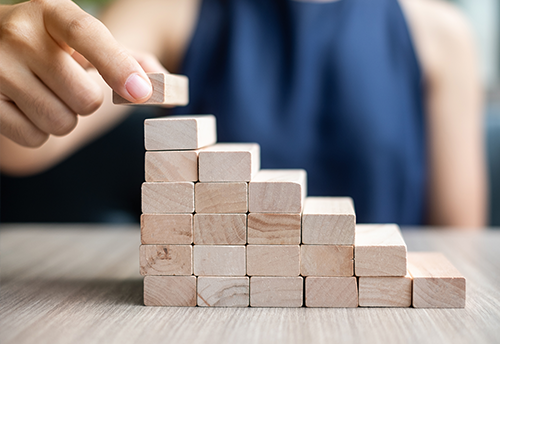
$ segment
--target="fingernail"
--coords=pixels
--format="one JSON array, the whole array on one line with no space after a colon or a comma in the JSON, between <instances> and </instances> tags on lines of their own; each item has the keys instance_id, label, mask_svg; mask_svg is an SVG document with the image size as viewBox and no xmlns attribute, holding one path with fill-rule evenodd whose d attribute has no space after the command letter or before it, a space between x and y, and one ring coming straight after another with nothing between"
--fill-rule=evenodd
<instances>
[{"instance_id":1,"label":"fingernail","mask_svg":"<svg viewBox=\"0 0 550 440\"><path fill-rule=\"evenodd\" d=\"M142 99L151 94L152 86L140 76L135 73L130 76L126 82L125 87L129 94L134 98L138 100Z\"/></svg>"}]
</instances>

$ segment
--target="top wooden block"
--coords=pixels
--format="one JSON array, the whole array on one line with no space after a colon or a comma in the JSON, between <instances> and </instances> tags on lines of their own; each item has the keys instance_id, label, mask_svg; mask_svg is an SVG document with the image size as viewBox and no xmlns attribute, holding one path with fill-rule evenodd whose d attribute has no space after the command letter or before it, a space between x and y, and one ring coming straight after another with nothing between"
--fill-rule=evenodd
<instances>
[{"instance_id":1,"label":"top wooden block","mask_svg":"<svg viewBox=\"0 0 550 440\"><path fill-rule=\"evenodd\" d=\"M353 201L350 197L307 197L304 204L304 208L302 216L302 244L319 244L352 245L355 243L355 233L356 219Z\"/></svg>"},{"instance_id":2,"label":"top wooden block","mask_svg":"<svg viewBox=\"0 0 550 440\"><path fill-rule=\"evenodd\" d=\"M193 150L215 144L217 140L216 121L214 115L187 115L183 116L174 116L146 119L144 124L145 140L145 150Z\"/></svg>"},{"instance_id":3,"label":"top wooden block","mask_svg":"<svg viewBox=\"0 0 550 440\"><path fill-rule=\"evenodd\" d=\"M199 182L248 182L257 174L260 169L260 146L255 143L220 143L204 148L199 151Z\"/></svg>"},{"instance_id":4,"label":"top wooden block","mask_svg":"<svg viewBox=\"0 0 550 440\"><path fill-rule=\"evenodd\" d=\"M263 170L259 171L249 184L249 212L254 213L302 213L304 201L307 194L307 174L305 170L301 169L286 169L284 170Z\"/></svg>"},{"instance_id":5,"label":"top wooden block","mask_svg":"<svg viewBox=\"0 0 550 440\"><path fill-rule=\"evenodd\" d=\"M405 276L407 273L407 248L399 228L397 224L359 224L356 226L355 249L355 276Z\"/></svg>"},{"instance_id":6,"label":"top wooden block","mask_svg":"<svg viewBox=\"0 0 550 440\"><path fill-rule=\"evenodd\" d=\"M168 74L160 72L161 73L149 73L147 74L152 84L153 92L150 98L143 103L137 104L128 101L113 91L113 104L145 105L187 105L189 100L188 83L188 77L181 75Z\"/></svg>"}]
</instances>

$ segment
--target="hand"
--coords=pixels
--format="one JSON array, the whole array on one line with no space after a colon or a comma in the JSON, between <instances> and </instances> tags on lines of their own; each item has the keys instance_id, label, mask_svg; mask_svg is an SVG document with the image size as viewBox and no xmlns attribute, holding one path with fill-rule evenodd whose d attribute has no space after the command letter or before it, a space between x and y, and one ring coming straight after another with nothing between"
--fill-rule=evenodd
<instances>
[{"instance_id":1,"label":"hand","mask_svg":"<svg viewBox=\"0 0 550 440\"><path fill-rule=\"evenodd\" d=\"M102 92L83 67L87 67L88 63L95 67L109 86L129 101L138 103L146 101L152 93L152 87L142 65L150 71L158 71L160 64L149 57L141 56L142 66L129 52L118 43L102 23L82 10L70 0L38 0L11 6L0 6L0 133L20 145L34 147L42 145L50 135L63 136L75 129L79 115L89 115L99 108L103 99Z\"/></svg>"}]
</instances>

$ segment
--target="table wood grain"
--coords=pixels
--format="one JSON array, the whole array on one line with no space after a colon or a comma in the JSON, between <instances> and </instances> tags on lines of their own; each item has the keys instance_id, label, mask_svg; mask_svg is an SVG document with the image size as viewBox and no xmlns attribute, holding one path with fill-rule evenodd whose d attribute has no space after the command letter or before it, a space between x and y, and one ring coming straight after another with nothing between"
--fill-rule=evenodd
<instances>
[{"instance_id":1,"label":"table wood grain","mask_svg":"<svg viewBox=\"0 0 550 440\"><path fill-rule=\"evenodd\" d=\"M422 309L372 308L345 309L269 308L156 308L143 306L142 291L143 278L139 274L138 250L141 239L138 226L69 225L1 225L0 233L0 343L500 343L500 233L498 229L462 230L439 228L403 228L403 234L409 251L442 251L467 279L466 309Z\"/></svg>"}]
</instances>

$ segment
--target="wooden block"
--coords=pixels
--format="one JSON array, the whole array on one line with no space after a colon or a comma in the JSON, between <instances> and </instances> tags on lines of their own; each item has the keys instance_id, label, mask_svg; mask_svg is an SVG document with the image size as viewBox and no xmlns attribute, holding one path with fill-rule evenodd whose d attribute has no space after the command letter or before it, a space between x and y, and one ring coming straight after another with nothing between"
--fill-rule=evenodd
<instances>
[{"instance_id":1,"label":"wooden block","mask_svg":"<svg viewBox=\"0 0 550 440\"><path fill-rule=\"evenodd\" d=\"M301 245L301 276L334 277L346 277L353 276L353 246L325 245Z\"/></svg>"},{"instance_id":2,"label":"wooden block","mask_svg":"<svg viewBox=\"0 0 550 440\"><path fill-rule=\"evenodd\" d=\"M357 281L356 277L306 277L305 282L305 307L358 307L358 298Z\"/></svg>"},{"instance_id":3,"label":"wooden block","mask_svg":"<svg viewBox=\"0 0 550 440\"><path fill-rule=\"evenodd\" d=\"M186 115L184 116L171 116L147 119L144 121L145 145L145 150L193 150L215 144L217 140L216 121L214 115Z\"/></svg>"},{"instance_id":4,"label":"wooden block","mask_svg":"<svg viewBox=\"0 0 550 440\"><path fill-rule=\"evenodd\" d=\"M412 278L408 274L403 277L358 277L359 293L359 306L364 307L410 307L412 300Z\"/></svg>"},{"instance_id":5,"label":"wooden block","mask_svg":"<svg viewBox=\"0 0 550 440\"><path fill-rule=\"evenodd\" d=\"M250 278L250 307L302 307L303 303L303 288L304 282L302 277L268 277L254 276Z\"/></svg>"},{"instance_id":6,"label":"wooden block","mask_svg":"<svg viewBox=\"0 0 550 440\"><path fill-rule=\"evenodd\" d=\"M281 276L292 277L300 275L300 245L247 245L247 274L250 276Z\"/></svg>"},{"instance_id":7,"label":"wooden block","mask_svg":"<svg viewBox=\"0 0 550 440\"><path fill-rule=\"evenodd\" d=\"M142 209L143 213L194 213L194 182L144 182L142 185Z\"/></svg>"},{"instance_id":8,"label":"wooden block","mask_svg":"<svg viewBox=\"0 0 550 440\"><path fill-rule=\"evenodd\" d=\"M354 245L355 241L355 233L356 219L353 200L348 197L306 197L304 204L304 208L302 216L302 244L323 244L346 245Z\"/></svg>"},{"instance_id":9,"label":"wooden block","mask_svg":"<svg viewBox=\"0 0 550 440\"><path fill-rule=\"evenodd\" d=\"M246 246L230 245L195 245L193 250L194 264L194 274L201 276L246 276Z\"/></svg>"},{"instance_id":10,"label":"wooden block","mask_svg":"<svg viewBox=\"0 0 550 440\"><path fill-rule=\"evenodd\" d=\"M159 72L161 73L148 73L147 75L152 83L153 91L152 95L146 102L139 104L135 104L122 97L113 91L113 97L112 99L114 104L149 105L187 105L189 100L188 84L188 80L187 76L170 74Z\"/></svg>"},{"instance_id":11,"label":"wooden block","mask_svg":"<svg viewBox=\"0 0 550 440\"><path fill-rule=\"evenodd\" d=\"M301 214L259 213L250 213L248 216L248 244L255 244L284 245L301 244Z\"/></svg>"},{"instance_id":12,"label":"wooden block","mask_svg":"<svg viewBox=\"0 0 550 440\"><path fill-rule=\"evenodd\" d=\"M145 153L145 180L148 182L178 182L189 181L194 182L198 180L198 151L193 150L187 151L150 151Z\"/></svg>"},{"instance_id":13,"label":"wooden block","mask_svg":"<svg viewBox=\"0 0 550 440\"><path fill-rule=\"evenodd\" d=\"M460 273L448 260L442 253L420 252L410 252L408 256L409 268L409 272L413 279L412 296L412 306L416 308L464 308L466 296L466 280Z\"/></svg>"},{"instance_id":14,"label":"wooden block","mask_svg":"<svg viewBox=\"0 0 550 440\"><path fill-rule=\"evenodd\" d=\"M195 214L194 219L194 243L202 245L233 245L246 244L247 218L247 214Z\"/></svg>"},{"instance_id":15,"label":"wooden block","mask_svg":"<svg viewBox=\"0 0 550 440\"><path fill-rule=\"evenodd\" d=\"M305 170L297 169L290 169L286 170L260 170L249 184L249 211L252 213L302 213L303 205L307 192L307 174Z\"/></svg>"},{"instance_id":16,"label":"wooden block","mask_svg":"<svg viewBox=\"0 0 550 440\"><path fill-rule=\"evenodd\" d=\"M198 306L213 307L248 307L249 303L249 277L209 277L199 276L197 283L197 302Z\"/></svg>"},{"instance_id":17,"label":"wooden block","mask_svg":"<svg viewBox=\"0 0 550 440\"><path fill-rule=\"evenodd\" d=\"M397 276L402 277L407 275L407 248L400 231L399 227L395 224L358 224L356 228L355 251L355 276Z\"/></svg>"},{"instance_id":18,"label":"wooden block","mask_svg":"<svg viewBox=\"0 0 550 440\"><path fill-rule=\"evenodd\" d=\"M143 214L141 217L141 244L158 244L162 245L167 244L193 244L193 214Z\"/></svg>"},{"instance_id":19,"label":"wooden block","mask_svg":"<svg viewBox=\"0 0 550 440\"><path fill-rule=\"evenodd\" d=\"M192 245L140 245L140 271L141 275L193 275L192 264Z\"/></svg>"},{"instance_id":20,"label":"wooden block","mask_svg":"<svg viewBox=\"0 0 550 440\"><path fill-rule=\"evenodd\" d=\"M196 276L144 276L144 304L147 306L165 306L188 307L192 307L196 306Z\"/></svg>"},{"instance_id":21,"label":"wooden block","mask_svg":"<svg viewBox=\"0 0 550 440\"><path fill-rule=\"evenodd\" d=\"M219 143L215 145L201 149L199 153L199 181L204 182L249 182L256 174L260 168L260 148L258 144L252 143L233 144L227 143Z\"/></svg>"},{"instance_id":22,"label":"wooden block","mask_svg":"<svg viewBox=\"0 0 550 440\"><path fill-rule=\"evenodd\" d=\"M197 213L248 213L248 182L199 182L195 184L195 209Z\"/></svg>"}]
</instances>

